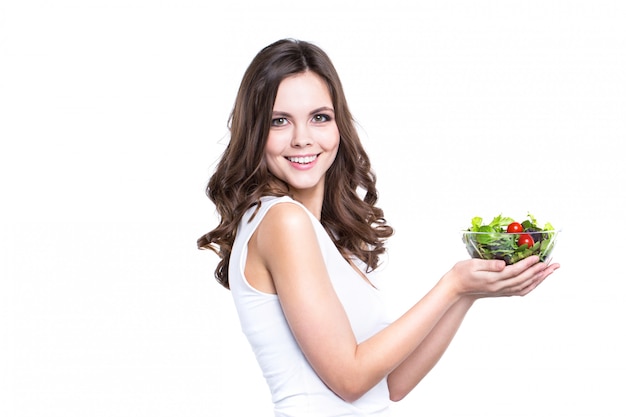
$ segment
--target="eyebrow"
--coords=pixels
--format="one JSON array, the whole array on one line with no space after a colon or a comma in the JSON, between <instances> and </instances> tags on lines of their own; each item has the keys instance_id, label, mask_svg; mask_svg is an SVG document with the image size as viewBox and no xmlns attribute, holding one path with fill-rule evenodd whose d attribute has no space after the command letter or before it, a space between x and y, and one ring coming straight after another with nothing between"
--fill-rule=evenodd
<instances>
[{"instance_id":1,"label":"eyebrow","mask_svg":"<svg viewBox=\"0 0 626 417\"><path fill-rule=\"evenodd\" d=\"M309 117L310 116L326 111L327 112L332 112L334 115L334 109L331 107L326 106L322 106L313 110L309 113ZM282 116L289 117L293 116L290 113L282 111L273 111L272 114L274 116Z\"/></svg>"}]
</instances>

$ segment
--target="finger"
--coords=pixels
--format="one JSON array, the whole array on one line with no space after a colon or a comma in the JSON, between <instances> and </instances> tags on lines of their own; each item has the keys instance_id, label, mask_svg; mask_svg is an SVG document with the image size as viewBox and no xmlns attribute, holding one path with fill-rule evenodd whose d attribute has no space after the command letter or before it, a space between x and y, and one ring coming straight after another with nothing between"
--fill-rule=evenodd
<instances>
[{"instance_id":1,"label":"finger","mask_svg":"<svg viewBox=\"0 0 626 417\"><path fill-rule=\"evenodd\" d=\"M538 256L534 255L522 260L512 265L508 266L508 272L513 276L520 275L525 271L538 264L540 260Z\"/></svg>"},{"instance_id":2,"label":"finger","mask_svg":"<svg viewBox=\"0 0 626 417\"><path fill-rule=\"evenodd\" d=\"M500 275L503 277L499 280L500 290L503 293L509 295L517 295L522 291L528 287L541 276L541 275L548 267L547 265L539 262L532 264L532 261L519 266L515 265L509 266L505 273ZM530 263L530 268L525 266Z\"/></svg>"},{"instance_id":3,"label":"finger","mask_svg":"<svg viewBox=\"0 0 626 417\"><path fill-rule=\"evenodd\" d=\"M477 272L481 271L488 272L500 272L504 270L507 264L502 260L486 260L474 259L475 263L475 271Z\"/></svg>"},{"instance_id":4,"label":"finger","mask_svg":"<svg viewBox=\"0 0 626 417\"><path fill-rule=\"evenodd\" d=\"M525 296L536 288L549 276L561 266L558 264L554 264L550 265L546 265L546 268L540 271L529 281L528 285L520 290L519 293L520 296Z\"/></svg>"},{"instance_id":5,"label":"finger","mask_svg":"<svg viewBox=\"0 0 626 417\"><path fill-rule=\"evenodd\" d=\"M528 294L538 287L537 286L544 280L542 279L538 279L540 280L533 280L528 286L524 288L516 294L522 297L526 296Z\"/></svg>"}]
</instances>

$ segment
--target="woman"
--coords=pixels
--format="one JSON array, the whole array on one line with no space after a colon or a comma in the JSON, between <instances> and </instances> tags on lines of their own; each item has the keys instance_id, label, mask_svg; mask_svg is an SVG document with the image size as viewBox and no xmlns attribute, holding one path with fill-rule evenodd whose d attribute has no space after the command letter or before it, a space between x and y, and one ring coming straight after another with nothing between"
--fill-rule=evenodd
<instances>
[{"instance_id":1,"label":"woman","mask_svg":"<svg viewBox=\"0 0 626 417\"><path fill-rule=\"evenodd\" d=\"M559 266L547 265L532 257L506 268L503 261L465 260L455 264L421 300L395 321L388 320L371 272L377 268L386 240L393 233L377 203L376 180L354 126L338 76L328 56L316 46L303 41L281 40L261 50L245 72L230 119L231 139L206 189L220 216L219 226L198 240L198 247L215 250L221 258L215 273L217 280L231 290L242 326L270 388L276 416L386 416L390 401L398 401L408 394L434 366L451 341L469 308L478 298L528 294Z\"/></svg>"}]
</instances>

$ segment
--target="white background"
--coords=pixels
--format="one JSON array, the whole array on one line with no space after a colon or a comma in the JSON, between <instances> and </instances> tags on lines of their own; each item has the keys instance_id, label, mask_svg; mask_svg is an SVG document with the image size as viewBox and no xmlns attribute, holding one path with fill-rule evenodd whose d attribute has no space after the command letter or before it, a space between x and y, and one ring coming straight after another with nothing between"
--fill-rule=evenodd
<instances>
[{"instance_id":1,"label":"white background","mask_svg":"<svg viewBox=\"0 0 626 417\"><path fill-rule=\"evenodd\" d=\"M624 255L625 165L621 145L626 134L626 3L618 1L317 1L204 2L191 0L1 1L0 8L0 416L40 416L271 416L271 405L267 389L237 321L230 294L212 279L217 256L195 249L196 239L216 223L215 213L204 193L205 183L228 138L226 124L242 74L257 50L282 37L293 37L315 42L327 51L337 67L379 180L380 204L396 231L382 275L393 308L399 313L418 300L456 261L468 257L458 235L474 215L490 218L500 213L523 218L528 212L563 229L554 257L563 267L529 297L478 302L442 361L408 398L393 407L397 416L624 416Z\"/></svg>"}]
</instances>

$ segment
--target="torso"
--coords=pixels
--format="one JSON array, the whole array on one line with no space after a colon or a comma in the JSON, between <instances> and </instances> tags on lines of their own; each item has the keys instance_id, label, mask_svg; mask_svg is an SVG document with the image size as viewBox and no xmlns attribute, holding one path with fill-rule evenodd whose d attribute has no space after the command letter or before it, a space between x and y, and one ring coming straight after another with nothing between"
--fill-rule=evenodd
<instances>
[{"instance_id":1,"label":"torso","mask_svg":"<svg viewBox=\"0 0 626 417\"><path fill-rule=\"evenodd\" d=\"M247 213L241 223L232 250L229 271L230 286L243 331L249 341L270 388L277 416L323 415L336 417L385 415L389 401L386 379L382 381L354 403L344 402L329 389L314 371L294 337L285 316L271 275L261 254L264 250L267 256L277 256L276 252L268 251L268 245L259 247L259 229L269 211L278 203L286 202L301 205L287 197L269 197L263 199L263 204L251 222L247 222L254 208ZM348 317L357 342L365 340L388 325L389 321L381 294L375 287L372 274L365 274L359 267L359 261L346 261L316 218L308 211L332 285Z\"/></svg>"}]
</instances>

